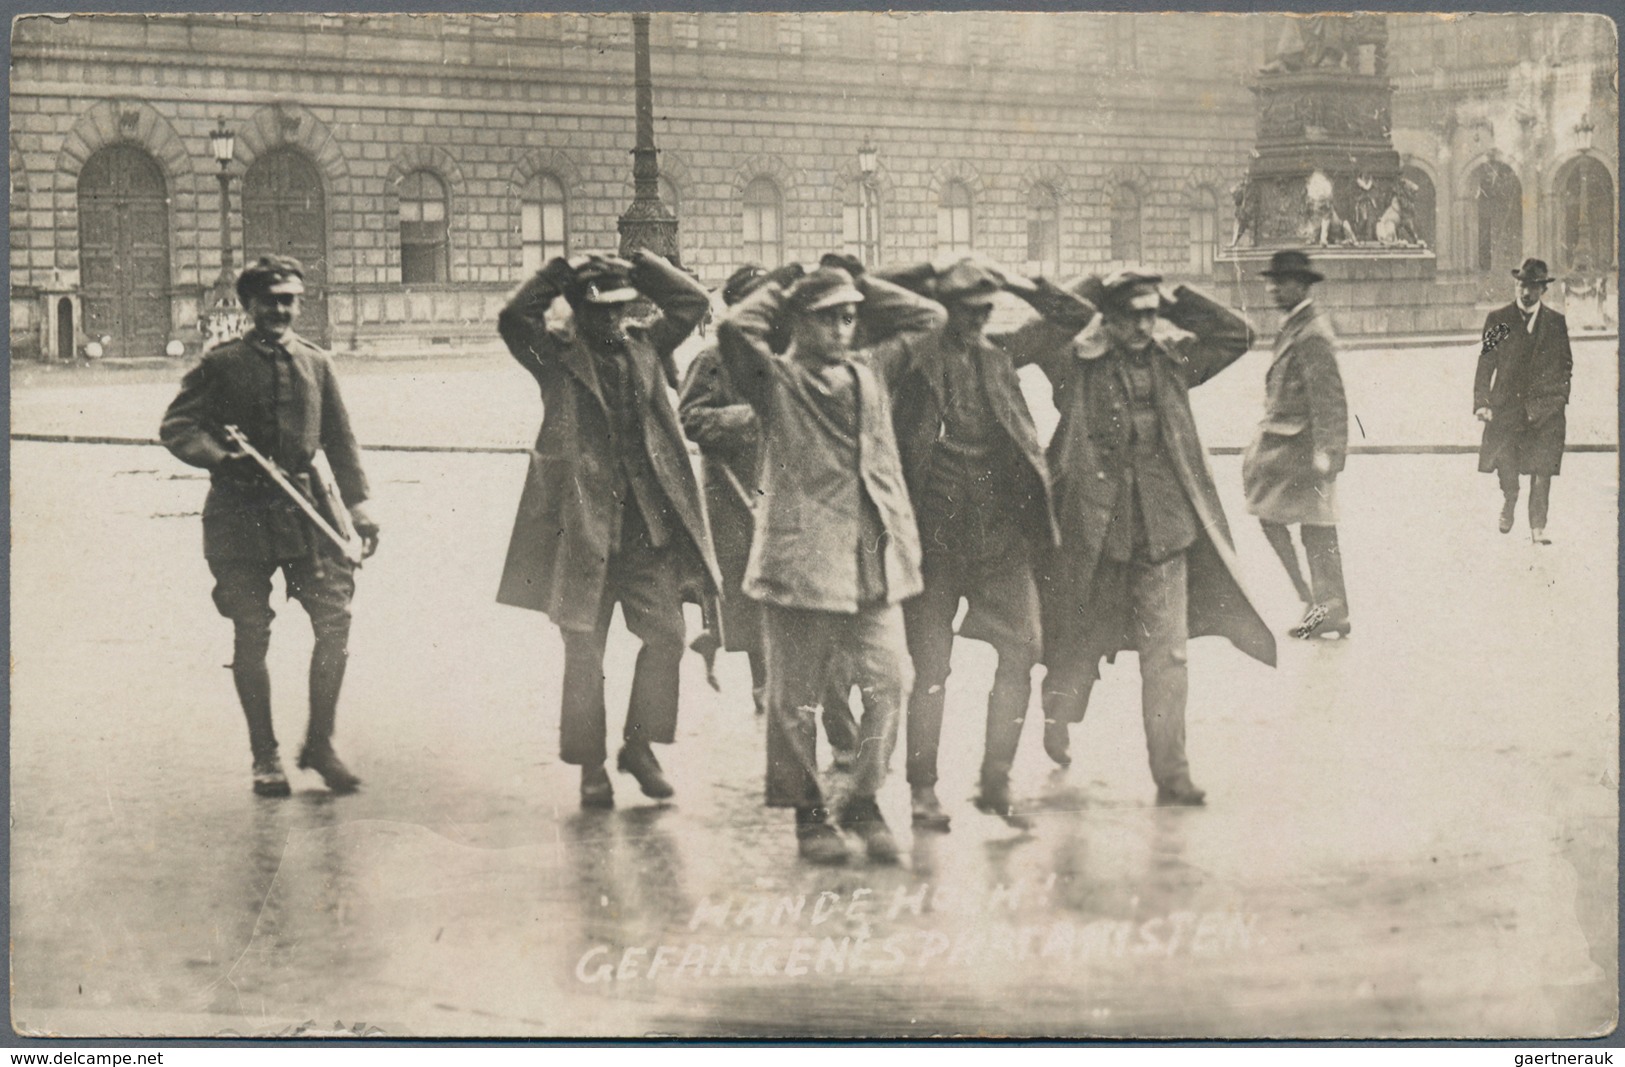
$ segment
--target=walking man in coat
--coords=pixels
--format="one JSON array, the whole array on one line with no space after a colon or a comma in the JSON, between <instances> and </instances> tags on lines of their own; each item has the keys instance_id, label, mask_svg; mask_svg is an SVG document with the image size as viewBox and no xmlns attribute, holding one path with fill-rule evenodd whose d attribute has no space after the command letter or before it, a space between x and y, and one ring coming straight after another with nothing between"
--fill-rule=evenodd
<instances>
[{"instance_id":1,"label":"walking man in coat","mask_svg":"<svg viewBox=\"0 0 1625 1067\"><path fill-rule=\"evenodd\" d=\"M1530 257L1514 275L1517 281L1516 301L1488 314L1474 384L1474 414L1484 425L1478 470L1497 474L1504 499L1498 526L1503 535L1514 525L1520 475L1530 475L1529 524L1533 543L1550 544L1546 531L1552 478L1559 474L1566 436L1565 408L1569 398L1573 358L1564 316L1544 305L1541 299L1552 279L1543 260Z\"/></svg>"},{"instance_id":2,"label":"walking man in coat","mask_svg":"<svg viewBox=\"0 0 1625 1067\"><path fill-rule=\"evenodd\" d=\"M1243 479L1249 512L1260 519L1266 539L1282 561L1306 612L1291 632L1294 637L1346 636L1351 630L1337 531L1336 476L1344 467L1347 445L1347 406L1336 358L1336 341L1329 321L1312 301L1311 286L1323 280L1302 251L1276 251L1264 273L1268 293L1287 317L1274 343L1274 359L1266 375L1265 416L1243 462ZM1288 527L1299 524L1312 581L1305 583Z\"/></svg>"},{"instance_id":3,"label":"walking man in coat","mask_svg":"<svg viewBox=\"0 0 1625 1067\"><path fill-rule=\"evenodd\" d=\"M291 795L274 734L267 655L274 612L270 605L273 574L283 572L289 597L298 600L310 619L315 637L309 671L309 721L297 766L316 771L335 794L353 792L362 782L338 759L331 742L348 653L354 566L315 527L242 448L228 442L224 428L234 425L259 453L275 462L303 491L312 489L315 453L324 452L351 522L370 556L377 546L379 527L365 512L368 487L330 356L292 332L304 290L302 264L290 258L266 255L242 272L236 284L238 296L254 326L245 336L214 346L188 374L161 422L161 441L179 460L211 471L211 486L204 507L204 555L215 581L213 603L234 625L233 681L248 725L254 792L265 797Z\"/></svg>"},{"instance_id":4,"label":"walking man in coat","mask_svg":"<svg viewBox=\"0 0 1625 1067\"><path fill-rule=\"evenodd\" d=\"M715 551L724 582L720 604L722 648L747 653L757 714L766 713L767 677L765 642L759 605L744 594L742 587L754 529L754 511L759 494L760 430L755 412L736 390L715 344L697 353L685 376L678 410L683 428L702 453L706 507ZM849 703L851 677L839 664L834 664L822 698L824 726L839 770L850 770L855 755L856 725ZM788 287L804 274L796 263L770 273L761 265L749 264L736 271L723 286L723 303L731 308L769 280Z\"/></svg>"},{"instance_id":5,"label":"walking man in coat","mask_svg":"<svg viewBox=\"0 0 1625 1067\"><path fill-rule=\"evenodd\" d=\"M1058 544L1048 468L1016 374L1016 364L1058 358L1095 313L1087 303L1045 281L1036 282L966 258L952 264L922 265L891 275L897 281L944 304L949 320L897 391L894 412L899 448L921 534L924 592L903 606L915 678L908 705L906 744L913 824L920 828L947 831L950 821L936 794L939 747L956 618L962 598L969 606L959 635L989 642L999 654L988 703L977 807L1010 819L1009 775L1031 696L1031 672L1041 656L1041 620L1032 562ZM985 331L999 291L1011 291L1027 301L1041 314L1018 331L990 336Z\"/></svg>"},{"instance_id":6,"label":"walking man in coat","mask_svg":"<svg viewBox=\"0 0 1625 1067\"><path fill-rule=\"evenodd\" d=\"M1068 726L1083 719L1100 660L1124 649L1138 650L1142 680L1142 710L1158 804L1201 805L1205 795L1191 780L1185 750L1187 637L1218 633L1264 663L1275 663L1275 641L1241 585L1231 537L1190 409L1188 392L1235 362L1248 349L1253 335L1243 319L1203 294L1182 285L1164 298L1158 275L1124 269L1103 280L1088 278L1076 290L1103 313L1100 328L1085 333L1071 353L1039 362L1053 385L1061 419L1049 449L1061 543L1041 584L1044 611L1046 751L1061 766L1070 763ZM1165 342L1154 334L1159 314L1185 334Z\"/></svg>"},{"instance_id":7,"label":"walking man in coat","mask_svg":"<svg viewBox=\"0 0 1625 1067\"><path fill-rule=\"evenodd\" d=\"M720 581L685 443L662 376L671 354L703 318L709 303L704 289L660 256L640 250L630 261L603 255L553 259L522 287L499 316L499 330L511 353L538 381L545 412L520 504L498 594L498 602L544 612L561 628L566 649L560 721L562 760L581 767L580 797L583 808L611 808L614 794L604 765L607 757L603 654L614 605L620 603L627 628L641 640L617 766L634 777L645 795L661 800L674 794L650 745L674 741L684 636L684 588L718 589ZM651 321L633 324L627 310L641 293L660 311ZM544 316L560 295L570 304L570 322L552 329Z\"/></svg>"},{"instance_id":8,"label":"walking man in coat","mask_svg":"<svg viewBox=\"0 0 1625 1067\"><path fill-rule=\"evenodd\" d=\"M735 386L757 413L762 433L762 492L743 590L764 605L768 662L767 805L795 808L798 850L809 862L839 863L848 858L845 843L830 821L818 779L814 717L832 653L845 653L864 695L857 760L838 824L862 837L871 860L895 863L898 848L875 801L892 750L906 670L901 603L921 590L918 535L897 451L889 392L945 317L938 305L886 282L827 265L809 274L788 290L769 282L730 311L718 330L723 362ZM867 349L853 350L860 309ZM774 334L789 338L783 355L774 350Z\"/></svg>"}]
</instances>

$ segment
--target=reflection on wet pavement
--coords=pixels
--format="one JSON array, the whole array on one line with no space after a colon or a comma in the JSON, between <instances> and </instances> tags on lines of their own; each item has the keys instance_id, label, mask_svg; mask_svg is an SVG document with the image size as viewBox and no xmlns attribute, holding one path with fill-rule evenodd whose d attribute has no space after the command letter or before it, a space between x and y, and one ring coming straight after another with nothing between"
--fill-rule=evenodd
<instances>
[{"instance_id":1,"label":"reflection on wet pavement","mask_svg":"<svg viewBox=\"0 0 1625 1067\"><path fill-rule=\"evenodd\" d=\"M1212 641L1192 643L1191 757L1208 809L1153 806L1131 655L1106 670L1065 772L1049 765L1030 726L1013 781L1032 828L1016 829L971 807L991 652L960 642L951 681L940 793L954 820L951 834L911 834L900 773L880 801L905 848L901 866L812 869L797 863L789 813L761 807L762 734L741 656L723 656L717 695L690 658L678 744L660 754L679 791L674 804L649 804L618 774L616 811L579 812L574 769L556 761L559 642L542 619L491 604L523 457L375 456L376 477L393 492L389 548L364 569L338 747L368 780L362 794L334 800L306 773L280 803L250 795L246 746L225 670L230 630L210 612L194 517L198 483L115 475L153 464L142 450L18 444L14 469L16 661L12 735L14 1018L22 1029L84 1035L333 1032L464 1035L1560 1036L1611 1027L1616 980L1617 725L1613 575L1614 457L1577 456L1565 461L1563 515L1572 549L1541 552L1499 537L1468 457L1386 458L1350 468L1344 538L1360 631L1345 645L1286 643L1273 673ZM272 662L280 735L299 737L308 629L296 606L280 605ZM1238 529L1240 555L1267 611L1289 623L1292 597L1256 530ZM612 639L609 704L622 708L634 644ZM1237 463L1218 459L1218 483L1233 496ZM1573 625L1540 627L1498 621L1532 615ZM87 498L108 505L86 519L72 503ZM130 560L186 560L185 566L130 567ZM74 523L75 537L33 535Z\"/></svg>"}]
</instances>

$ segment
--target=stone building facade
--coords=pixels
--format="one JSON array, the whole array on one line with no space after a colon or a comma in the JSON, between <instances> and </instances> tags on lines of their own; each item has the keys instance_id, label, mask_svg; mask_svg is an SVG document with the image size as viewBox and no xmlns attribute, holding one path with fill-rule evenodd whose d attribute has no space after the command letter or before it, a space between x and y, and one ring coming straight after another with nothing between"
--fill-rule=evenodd
<instances>
[{"instance_id":1,"label":"stone building facade","mask_svg":"<svg viewBox=\"0 0 1625 1067\"><path fill-rule=\"evenodd\" d=\"M614 246L617 218L631 200L632 89L631 22L626 15L364 16L191 14L30 17L14 23L10 142L13 353L68 359L104 336L108 356L154 356L177 341L195 353L221 271L221 188L208 134L220 124L234 134L224 230L236 263L276 247L312 267L304 330L342 354L381 356L490 348L496 311L523 273L553 253ZM1178 278L1216 280L1216 254L1230 236L1230 187L1245 173L1255 125L1249 84L1279 29L1256 15L961 14L655 14L652 53L663 196L678 213L683 263L713 285L741 262L804 260L838 247L890 264L967 247L1050 276L1141 261ZM1578 146L1556 115L1587 91L1594 132L1589 177L1617 189L1615 113L1601 95L1614 70L1613 25L1600 18L1546 16L1541 42L1494 18L1473 31L1526 51L1519 68L1482 62L1475 47L1443 70L1417 59L1450 49L1450 22L1413 29L1411 17L1391 16L1396 147L1435 187L1440 267L1468 279L1495 274L1467 252L1479 241L1467 187L1480 115L1495 123L1499 161L1514 169L1526 208L1520 250L1539 255L1567 216L1544 199L1570 179ZM1535 124L1497 117L1525 97L1541 113ZM862 145L879 160L871 175L859 170ZM1590 263L1613 270L1612 240ZM1446 100L1459 116L1448 130L1437 125Z\"/></svg>"}]
</instances>

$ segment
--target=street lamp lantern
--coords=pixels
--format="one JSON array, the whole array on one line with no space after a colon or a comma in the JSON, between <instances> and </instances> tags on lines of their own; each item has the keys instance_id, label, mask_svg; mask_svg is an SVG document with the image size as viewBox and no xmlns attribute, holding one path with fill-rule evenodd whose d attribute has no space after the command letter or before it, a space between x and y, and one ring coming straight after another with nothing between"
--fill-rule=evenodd
<instances>
[{"instance_id":1,"label":"street lamp lantern","mask_svg":"<svg viewBox=\"0 0 1625 1067\"><path fill-rule=\"evenodd\" d=\"M1587 113L1583 113L1580 120L1574 128L1577 146L1582 153L1589 153L1592 146L1592 138L1595 128Z\"/></svg>"},{"instance_id":2,"label":"street lamp lantern","mask_svg":"<svg viewBox=\"0 0 1625 1067\"><path fill-rule=\"evenodd\" d=\"M225 126L224 116L218 119L217 128L209 133L213 155L223 170L232 162L234 155L235 140L234 133Z\"/></svg>"},{"instance_id":3,"label":"street lamp lantern","mask_svg":"<svg viewBox=\"0 0 1625 1067\"><path fill-rule=\"evenodd\" d=\"M859 170L866 180L872 179L878 169L878 149L867 136L858 151Z\"/></svg>"}]
</instances>

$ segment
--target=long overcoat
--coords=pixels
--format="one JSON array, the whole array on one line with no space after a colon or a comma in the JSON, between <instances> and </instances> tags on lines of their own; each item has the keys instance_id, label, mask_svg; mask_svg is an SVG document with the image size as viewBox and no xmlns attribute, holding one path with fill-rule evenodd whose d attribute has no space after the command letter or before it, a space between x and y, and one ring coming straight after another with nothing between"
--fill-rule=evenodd
<instances>
[{"instance_id":1,"label":"long overcoat","mask_svg":"<svg viewBox=\"0 0 1625 1067\"><path fill-rule=\"evenodd\" d=\"M1484 427L1479 458L1479 471L1492 473L1507 464L1519 474L1559 475L1566 435L1566 406L1570 393L1573 357L1564 316L1541 304L1531 334L1516 304L1510 304L1487 315L1474 386L1474 411L1488 407L1493 417Z\"/></svg>"},{"instance_id":2,"label":"long overcoat","mask_svg":"<svg viewBox=\"0 0 1625 1067\"><path fill-rule=\"evenodd\" d=\"M1060 420L1048 451L1062 544L1046 561L1040 583L1045 629L1044 656L1047 665L1074 663L1091 649L1110 655L1138 647L1132 632L1101 634L1088 629L1096 618L1133 619L1126 605L1091 604L1095 574L1114 512L1125 505L1122 460L1131 445L1127 394L1109 356L1110 342L1097 323L1092 325L1063 357L1039 363L1052 383ZM1243 587L1231 536L1190 407L1188 391L1232 364L1248 349L1253 335L1244 320L1208 297L1181 285L1162 315L1183 334L1157 342L1152 367L1153 396L1169 458L1203 533L1187 552L1189 636L1222 635L1248 655L1274 666L1276 641Z\"/></svg>"},{"instance_id":3,"label":"long overcoat","mask_svg":"<svg viewBox=\"0 0 1625 1067\"><path fill-rule=\"evenodd\" d=\"M758 498L760 433L755 412L736 390L715 344L700 351L685 374L678 411L685 434L701 449L704 494L713 545L724 584L721 594L723 647L731 651L763 652L760 608L741 591L754 528L753 502Z\"/></svg>"},{"instance_id":4,"label":"long overcoat","mask_svg":"<svg viewBox=\"0 0 1625 1067\"><path fill-rule=\"evenodd\" d=\"M567 263L556 259L523 286L499 316L499 330L513 357L533 375L542 393L544 419L529 464L497 597L500 603L545 612L563 630L590 630L595 626L605 581L615 516L616 456L612 453L608 402L587 342L567 327L549 327L545 313L571 277ZM709 303L705 290L662 259L640 256L629 281L660 310L654 320L627 328L626 349L647 459L677 521L672 524L685 584L713 596L721 582L685 442L664 383L663 363L703 318Z\"/></svg>"},{"instance_id":5,"label":"long overcoat","mask_svg":"<svg viewBox=\"0 0 1625 1067\"><path fill-rule=\"evenodd\" d=\"M856 283L866 296L858 311L867 345L836 366L853 377L857 400L857 433L830 417L824 372L791 349L780 356L772 343L784 309L785 290L770 281L729 311L718 327L719 347L734 384L758 414L762 435L762 492L743 590L756 600L780 607L851 614L863 607L856 546L865 529L861 518L865 496L877 510L885 536L882 552L887 602L898 603L922 591L919 537L898 454L891 412L891 391L946 317L939 305L882 280L863 275Z\"/></svg>"},{"instance_id":6,"label":"long overcoat","mask_svg":"<svg viewBox=\"0 0 1625 1067\"><path fill-rule=\"evenodd\" d=\"M1336 524L1335 476L1344 469L1348 439L1348 414L1345 394L1336 358L1336 341L1330 323L1312 302L1290 315L1275 340L1273 361L1266 375L1265 414L1243 460L1243 482L1249 512L1271 523L1330 525ZM1319 452L1329 459L1329 470L1323 474L1314 469L1313 458Z\"/></svg>"}]
</instances>

